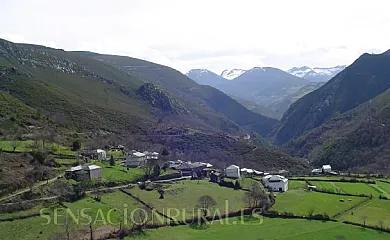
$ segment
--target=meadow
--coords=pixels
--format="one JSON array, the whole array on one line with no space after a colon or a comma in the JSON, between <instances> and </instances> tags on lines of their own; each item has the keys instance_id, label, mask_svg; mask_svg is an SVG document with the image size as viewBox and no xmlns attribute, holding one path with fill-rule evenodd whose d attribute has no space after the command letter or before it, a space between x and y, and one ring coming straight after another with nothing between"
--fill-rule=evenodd
<instances>
[{"instance_id":1,"label":"meadow","mask_svg":"<svg viewBox=\"0 0 390 240\"><path fill-rule=\"evenodd\" d=\"M364 204L359 207L348 212L338 218L337 220L354 222L358 223L363 224L363 220L366 220L367 225L375 226L379 226L381 220L385 227L390 227L390 200L386 200L374 199Z\"/></svg>"},{"instance_id":2,"label":"meadow","mask_svg":"<svg viewBox=\"0 0 390 240\"><path fill-rule=\"evenodd\" d=\"M194 217L194 209L197 204L197 200L202 196L207 195L211 196L215 200L217 204L214 209L218 209L222 213L237 211L245 207L245 204L243 200L244 191L240 190L234 190L230 188L220 187L218 184L209 182L205 180L197 181L186 180L171 184L165 184L163 185L165 189L164 199L159 199L159 193L155 190L151 191L141 190L137 187L130 189L129 192L152 206L156 209L172 217L178 215L177 220ZM180 209L180 212L174 211L166 212L170 208Z\"/></svg>"},{"instance_id":3,"label":"meadow","mask_svg":"<svg viewBox=\"0 0 390 240\"><path fill-rule=\"evenodd\" d=\"M200 239L205 240L226 239L265 240L288 240L293 239L306 240L310 240L314 239L318 240L341 239L365 240L369 239L382 240L386 240L390 238L390 234L344 224L337 222L326 222L295 219L279 219L263 218L262 224L258 219L249 221L242 223L240 218L232 218L228 220L230 224L226 224L226 218L222 221L216 221L209 225L209 227L201 230L192 228L188 226L168 227L164 227L152 230L146 230L144 234L125 238L127 240L133 239L168 240L196 240Z\"/></svg>"},{"instance_id":4,"label":"meadow","mask_svg":"<svg viewBox=\"0 0 390 240\"><path fill-rule=\"evenodd\" d=\"M296 215L300 215L307 216L309 213L309 211L314 211L314 214L322 214L327 213L331 217L335 215L340 212L347 210L351 207L365 200L367 198L360 197L340 196L340 195L321 193L317 192L313 192L301 189L293 189L283 193L276 193L276 201L275 205L270 209L275 210L280 213L287 212L293 213Z\"/></svg>"}]
</instances>

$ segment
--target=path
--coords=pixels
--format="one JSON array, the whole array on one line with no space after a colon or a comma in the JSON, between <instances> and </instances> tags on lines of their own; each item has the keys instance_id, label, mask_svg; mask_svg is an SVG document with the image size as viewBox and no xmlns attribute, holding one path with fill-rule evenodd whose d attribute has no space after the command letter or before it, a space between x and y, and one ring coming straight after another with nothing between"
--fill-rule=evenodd
<instances>
[{"instance_id":1,"label":"path","mask_svg":"<svg viewBox=\"0 0 390 240\"><path fill-rule=\"evenodd\" d=\"M24 188L26 189L19 190L16 192L12 194L5 196L4 196L0 198L0 202L7 200L14 197L22 194L31 190L30 188ZM59 175L55 177L46 181L47 180L43 181L37 183L32 186L32 189L48 184L57 180L61 175Z\"/></svg>"}]
</instances>

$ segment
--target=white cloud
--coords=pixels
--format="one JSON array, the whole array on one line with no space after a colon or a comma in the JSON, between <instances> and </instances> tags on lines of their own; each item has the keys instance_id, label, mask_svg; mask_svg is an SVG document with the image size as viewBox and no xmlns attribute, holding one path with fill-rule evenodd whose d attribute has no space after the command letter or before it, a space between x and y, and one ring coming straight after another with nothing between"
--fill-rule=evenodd
<instances>
[{"instance_id":1,"label":"white cloud","mask_svg":"<svg viewBox=\"0 0 390 240\"><path fill-rule=\"evenodd\" d=\"M221 0L128 0L102 1L84 0L56 1L48 0L26 1L0 1L2 8L0 19L0 37L6 38L12 41L36 43L69 50L88 50L107 53L128 55L168 65L184 72L192 68L206 67L218 73L225 68L249 68L253 66L273 66L285 69L294 66L306 65L327 66L350 63L364 52L373 49L384 51L390 48L390 19L388 12L390 5L387 0L357 0L353 1L325 0L318 1L306 0L280 0L276 1L246 0L237 1Z\"/></svg>"}]
</instances>

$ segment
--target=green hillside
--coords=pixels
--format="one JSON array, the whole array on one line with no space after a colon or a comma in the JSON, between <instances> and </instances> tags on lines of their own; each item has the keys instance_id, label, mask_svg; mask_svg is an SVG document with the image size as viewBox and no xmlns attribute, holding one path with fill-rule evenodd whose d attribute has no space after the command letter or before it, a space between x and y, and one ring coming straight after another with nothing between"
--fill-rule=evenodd
<instances>
[{"instance_id":1,"label":"green hillside","mask_svg":"<svg viewBox=\"0 0 390 240\"><path fill-rule=\"evenodd\" d=\"M284 115L281 121L281 126L277 132L275 138L277 143L281 144L314 128L319 126L333 117L352 109L387 90L390 86L390 68L388 67L390 63L390 56L388 53L378 54L364 54L351 65L319 89L313 92L308 94L294 103Z\"/></svg>"},{"instance_id":2,"label":"green hillside","mask_svg":"<svg viewBox=\"0 0 390 240\"><path fill-rule=\"evenodd\" d=\"M322 125L310 131L302 136L292 140L285 145L290 152L301 157L308 157L315 165L330 164L335 168L341 170L351 169L354 170L367 170L373 172L382 172L388 174L389 164L388 160L390 156L390 90L387 91L352 110L333 118Z\"/></svg>"}]
</instances>

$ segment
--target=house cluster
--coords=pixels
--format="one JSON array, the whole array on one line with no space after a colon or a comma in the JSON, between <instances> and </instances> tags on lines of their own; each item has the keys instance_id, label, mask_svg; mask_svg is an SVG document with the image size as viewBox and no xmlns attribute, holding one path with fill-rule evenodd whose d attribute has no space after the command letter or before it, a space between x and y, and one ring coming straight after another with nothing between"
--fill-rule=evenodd
<instances>
[{"instance_id":1,"label":"house cluster","mask_svg":"<svg viewBox=\"0 0 390 240\"><path fill-rule=\"evenodd\" d=\"M134 150L132 150L127 154L126 159L122 164L123 165L127 167L131 167L133 168L145 166L148 160L152 159L157 160L159 157L159 153L155 152L150 152L148 151L142 152Z\"/></svg>"},{"instance_id":2,"label":"house cluster","mask_svg":"<svg viewBox=\"0 0 390 240\"><path fill-rule=\"evenodd\" d=\"M270 175L269 173L265 172L258 171L253 169L241 168L240 170L240 167L236 165L231 165L225 169L225 173L226 177L231 178L238 178L241 176L251 177L256 175L257 176L265 176L262 178L262 182L264 186L272 190L272 191L276 191L283 192L288 190L288 179L283 176L279 175ZM287 171L282 170L278 172L280 173L284 173Z\"/></svg>"},{"instance_id":3,"label":"house cluster","mask_svg":"<svg viewBox=\"0 0 390 240\"><path fill-rule=\"evenodd\" d=\"M182 176L192 176L190 177L196 178L209 177L211 172L215 171L212 164L203 162L192 162L190 161L186 162L179 160L175 160L177 161L169 161L168 163L168 167L172 169L177 170L181 173Z\"/></svg>"},{"instance_id":4,"label":"house cluster","mask_svg":"<svg viewBox=\"0 0 390 240\"><path fill-rule=\"evenodd\" d=\"M65 171L65 178L68 179L72 179L78 181L97 180L101 180L102 178L102 169L100 166L94 165L78 165L80 166L73 167L70 169Z\"/></svg>"},{"instance_id":5,"label":"house cluster","mask_svg":"<svg viewBox=\"0 0 390 240\"><path fill-rule=\"evenodd\" d=\"M225 173L226 177L231 178L239 178L240 176L244 176L249 177L257 175L262 175L265 173L263 172L252 169L244 168L240 168L239 166L235 165L231 165L225 169Z\"/></svg>"},{"instance_id":6,"label":"house cluster","mask_svg":"<svg viewBox=\"0 0 390 240\"><path fill-rule=\"evenodd\" d=\"M319 169L313 169L312 172L314 174L323 174L334 175L338 175L338 173L334 171L332 171L331 165L324 165Z\"/></svg>"}]
</instances>

